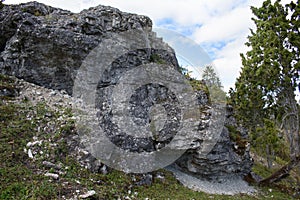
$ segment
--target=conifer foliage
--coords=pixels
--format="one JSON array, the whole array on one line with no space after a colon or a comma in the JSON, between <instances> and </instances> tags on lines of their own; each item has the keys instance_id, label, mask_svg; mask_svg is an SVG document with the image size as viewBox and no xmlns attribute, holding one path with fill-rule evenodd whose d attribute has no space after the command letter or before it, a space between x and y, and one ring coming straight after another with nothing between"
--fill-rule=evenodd
<instances>
[{"instance_id":1,"label":"conifer foliage","mask_svg":"<svg viewBox=\"0 0 300 200\"><path fill-rule=\"evenodd\" d=\"M235 84L235 89L230 89L230 102L235 107L237 117L249 130L252 133L258 134L258 138L262 138L262 134L266 134L264 130L269 130L267 134L276 137L279 129L283 134L284 138L286 138L290 146L289 153L291 159L296 158L300 153L299 126L299 106L294 94L299 93L300 87L299 75L300 73L299 54L300 46L300 13L299 0L290 3L285 6L281 4L280 0L276 0L273 4L270 0L266 0L260 8L250 7L255 17L252 18L256 26L256 30L251 30L251 33L246 44L251 49L245 54L241 54L243 67L240 75ZM274 129L275 134L270 133L270 119L277 126ZM268 148L273 145L268 143ZM264 140L266 143L271 140ZM278 141L274 137L272 140Z\"/></svg>"},{"instance_id":2,"label":"conifer foliage","mask_svg":"<svg viewBox=\"0 0 300 200\"><path fill-rule=\"evenodd\" d=\"M213 66L211 65L206 65L204 69L202 75L202 79L207 87L209 91L210 95L210 98L213 103L224 103L226 100L226 93L224 92L222 84L219 77L216 72Z\"/></svg>"}]
</instances>

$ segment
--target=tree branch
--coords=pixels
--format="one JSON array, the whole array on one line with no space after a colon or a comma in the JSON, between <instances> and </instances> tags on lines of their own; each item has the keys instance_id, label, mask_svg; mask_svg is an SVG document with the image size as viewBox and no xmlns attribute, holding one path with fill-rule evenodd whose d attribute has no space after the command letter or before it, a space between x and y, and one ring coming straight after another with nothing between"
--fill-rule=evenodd
<instances>
[{"instance_id":1,"label":"tree branch","mask_svg":"<svg viewBox=\"0 0 300 200\"><path fill-rule=\"evenodd\" d=\"M300 163L300 155L298 155L293 159L288 163L288 164L284 166L280 169L267 178L264 179L259 182L259 185L268 185L281 180L282 179L290 175L290 171Z\"/></svg>"}]
</instances>

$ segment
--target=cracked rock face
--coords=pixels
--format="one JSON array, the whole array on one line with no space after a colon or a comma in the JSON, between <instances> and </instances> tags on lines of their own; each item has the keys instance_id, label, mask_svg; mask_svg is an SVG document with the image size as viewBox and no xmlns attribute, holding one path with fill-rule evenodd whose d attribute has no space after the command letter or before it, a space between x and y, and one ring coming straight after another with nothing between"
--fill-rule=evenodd
<instances>
[{"instance_id":1,"label":"cracked rock face","mask_svg":"<svg viewBox=\"0 0 300 200\"><path fill-rule=\"evenodd\" d=\"M222 182L234 177L244 177L251 172L251 168L253 163L249 153L250 151L250 145L248 135L245 129L238 126L234 117L232 107L227 106L226 110L226 114L225 125L218 141L210 153L209 152L206 156L202 156L202 151L198 149L191 149L186 152L180 159L176 161L176 165L180 167L183 170L201 179ZM209 112L214 112L212 108ZM234 140L233 137L239 138Z\"/></svg>"},{"instance_id":2,"label":"cracked rock face","mask_svg":"<svg viewBox=\"0 0 300 200\"><path fill-rule=\"evenodd\" d=\"M68 11L55 8L35 2L31 2L26 4L6 6L1 10L0 17L0 50L1 54L0 67L0 71L3 73L16 76L45 87L62 90L64 88L70 95L72 92L73 81L77 71L84 59L92 49L96 47L109 32L119 32L137 28L145 28L153 26L151 20L147 17L124 13L115 8L100 6L83 11L77 14Z\"/></svg>"},{"instance_id":3,"label":"cracked rock face","mask_svg":"<svg viewBox=\"0 0 300 200\"><path fill-rule=\"evenodd\" d=\"M130 115L134 116L135 124L145 124L153 122L159 135L151 137L143 137L139 140L135 140L125 135L114 127L109 113L102 107L110 103L111 93L122 75L126 72L135 69L139 66L151 63L162 63L171 66L175 69L179 68L174 51L151 31L152 23L148 17L122 12L115 8L103 6L99 6L75 13L34 2L24 4L4 6L0 13L0 73L12 75L43 87L55 90L63 90L71 95L77 73L84 60L94 48L100 45L114 33L121 33L133 29L142 30L145 34L146 40L153 41L160 46L166 46L166 50L155 49L155 45L148 47L126 52L111 63L110 69L103 72L101 81L97 83L97 94L100 98L95 106L100 109L98 117L102 119L100 126L104 127L108 138L121 148L134 152L151 152L162 148L170 142L176 133L171 131L179 127L180 109L176 96L164 86L157 84L150 84L137 88L130 99ZM231 130L224 127L220 138L210 153L204 156L201 147L203 140L202 134L207 134L211 112L217 112L209 106L209 100L204 91L198 91L195 95L202 110L198 125L199 134L194 137L194 147L187 151L176 163L181 169L196 176L211 180L221 180L232 174L243 177L249 173L252 164L249 154L246 131L237 126L232 114L233 111L228 108L226 119L226 125L230 126L242 140L236 141L231 140ZM158 111L165 110L157 119L152 119L149 113ZM0 95L8 93L2 89ZM160 123L161 119L166 119L164 123Z\"/></svg>"}]
</instances>

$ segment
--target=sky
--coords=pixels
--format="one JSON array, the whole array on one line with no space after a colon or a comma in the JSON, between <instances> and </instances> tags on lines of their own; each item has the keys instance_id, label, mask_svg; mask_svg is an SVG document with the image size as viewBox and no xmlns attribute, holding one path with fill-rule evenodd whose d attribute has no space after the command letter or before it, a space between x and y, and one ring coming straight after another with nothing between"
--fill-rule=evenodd
<instances>
[{"instance_id":1,"label":"sky","mask_svg":"<svg viewBox=\"0 0 300 200\"><path fill-rule=\"evenodd\" d=\"M70 0L66 1L56 0L36 0L39 2L49 5L69 10L75 12L79 12L84 9L95 6L100 4L115 7L121 10L121 11L145 15L151 18L155 28L170 30L185 36L194 44L196 44L206 52L212 61L219 76L226 92L228 91L230 87L234 87L235 80L239 75L240 70L242 66L240 53L246 53L249 49L244 45L250 32L250 28L255 29L254 24L251 20L252 14L249 6L261 7L263 0L169 0L79 0ZM28 2L27 0L5 0L4 4L14 4ZM288 0L282 0L283 4L288 3ZM180 63L183 60L179 58Z\"/></svg>"}]
</instances>

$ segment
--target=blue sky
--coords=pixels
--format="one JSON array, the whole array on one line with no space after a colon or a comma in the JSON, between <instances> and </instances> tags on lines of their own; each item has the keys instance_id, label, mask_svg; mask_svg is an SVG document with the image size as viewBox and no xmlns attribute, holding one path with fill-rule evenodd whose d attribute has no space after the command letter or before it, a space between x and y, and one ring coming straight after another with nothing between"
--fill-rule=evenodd
<instances>
[{"instance_id":1,"label":"blue sky","mask_svg":"<svg viewBox=\"0 0 300 200\"><path fill-rule=\"evenodd\" d=\"M225 90L228 91L230 87L234 87L234 83L239 74L242 64L241 65L240 53L244 53L249 49L243 44L247 41L246 37L250 34L249 28L255 28L251 20L252 14L249 6L261 6L263 0L170 0L80 0L65 1L57 0L36 0L42 3L76 12L79 12L84 9L101 4L116 7L122 11L134 13L149 16L153 21L155 27L167 29L184 35L190 40L191 44L198 44L199 46L195 52L199 52L201 48L206 52L216 69L220 77ZM26 0L5 0L5 4L11 4L25 2L29 2ZM182 61L187 57L180 58L181 54L178 59ZM282 3L287 3L289 0L283 0ZM205 55L204 62L208 62ZM188 60L194 56L188 56ZM202 52L201 56L206 54ZM189 63L196 63L192 61Z\"/></svg>"}]
</instances>

